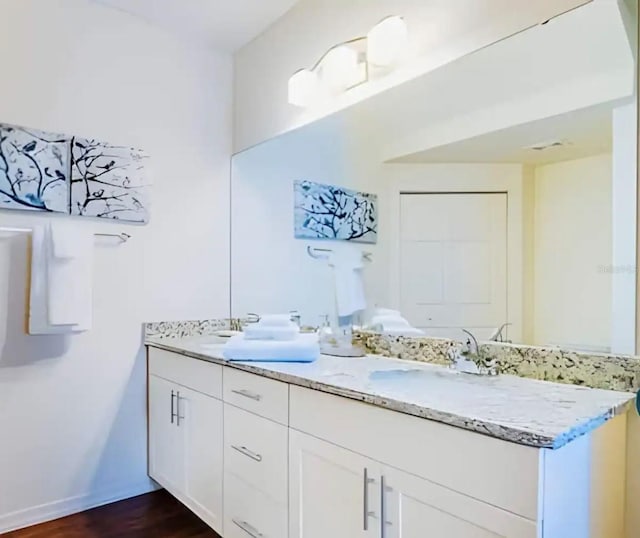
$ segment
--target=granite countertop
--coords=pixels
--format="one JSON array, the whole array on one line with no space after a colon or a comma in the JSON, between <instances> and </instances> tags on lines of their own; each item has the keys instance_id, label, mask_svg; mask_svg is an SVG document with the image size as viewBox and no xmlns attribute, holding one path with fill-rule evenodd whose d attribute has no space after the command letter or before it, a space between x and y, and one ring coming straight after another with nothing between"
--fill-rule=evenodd
<instances>
[{"instance_id":1,"label":"granite countertop","mask_svg":"<svg viewBox=\"0 0 640 538\"><path fill-rule=\"evenodd\" d=\"M508 375L490 377L459 373L442 366L369 355L364 358L341 358L325 356L310 364L290 363L229 362L222 358L222 340L210 336L179 338L147 338L146 345L179 353L192 358L213 362L281 381L364 402L396 411L480 433L504 440L533 447L557 449L578 437L593 430L612 418L627 411L634 394L529 379Z\"/></svg>"}]
</instances>

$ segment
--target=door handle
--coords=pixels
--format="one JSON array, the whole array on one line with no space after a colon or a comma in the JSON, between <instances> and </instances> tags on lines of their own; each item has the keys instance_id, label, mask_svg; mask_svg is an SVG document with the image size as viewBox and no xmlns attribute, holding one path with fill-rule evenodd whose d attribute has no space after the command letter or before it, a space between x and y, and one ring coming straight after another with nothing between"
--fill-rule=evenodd
<instances>
[{"instance_id":1,"label":"door handle","mask_svg":"<svg viewBox=\"0 0 640 538\"><path fill-rule=\"evenodd\" d=\"M368 470L365 466L363 475L364 477L363 486L364 490L363 499L363 530L368 532L369 528L369 518L375 515L375 512L369 510L369 485L376 481L368 476Z\"/></svg>"},{"instance_id":2,"label":"door handle","mask_svg":"<svg viewBox=\"0 0 640 538\"><path fill-rule=\"evenodd\" d=\"M184 398L180 398L180 393L178 390L176 393L176 413L177 425L179 428L180 424L180 420L184 420L185 416L180 414L180 400Z\"/></svg>"},{"instance_id":3,"label":"door handle","mask_svg":"<svg viewBox=\"0 0 640 538\"><path fill-rule=\"evenodd\" d=\"M231 448L255 461L260 462L261 462L263 458L260 454L255 453L244 446L241 446L231 445Z\"/></svg>"},{"instance_id":4,"label":"door handle","mask_svg":"<svg viewBox=\"0 0 640 538\"><path fill-rule=\"evenodd\" d=\"M239 519L232 518L232 522L242 530L250 536L254 538L263 538L264 535L261 533L251 525L245 521L237 520Z\"/></svg>"},{"instance_id":5,"label":"door handle","mask_svg":"<svg viewBox=\"0 0 640 538\"><path fill-rule=\"evenodd\" d=\"M262 397L260 394L257 394L245 389L241 389L237 390L233 389L235 390L231 390L231 392L247 398L252 399L256 401L261 401Z\"/></svg>"},{"instance_id":6,"label":"door handle","mask_svg":"<svg viewBox=\"0 0 640 538\"><path fill-rule=\"evenodd\" d=\"M386 485L385 475L381 475L381 484L380 488L381 496L381 512L380 517L381 527L380 538L386 538L387 534L385 529L392 524L390 521L387 521L387 514L385 494L387 492L392 491L392 489Z\"/></svg>"},{"instance_id":7,"label":"door handle","mask_svg":"<svg viewBox=\"0 0 640 538\"><path fill-rule=\"evenodd\" d=\"M171 424L175 423L174 422L175 417L177 416L175 412L174 411L174 399L176 395L174 390L172 390L171 393Z\"/></svg>"}]
</instances>

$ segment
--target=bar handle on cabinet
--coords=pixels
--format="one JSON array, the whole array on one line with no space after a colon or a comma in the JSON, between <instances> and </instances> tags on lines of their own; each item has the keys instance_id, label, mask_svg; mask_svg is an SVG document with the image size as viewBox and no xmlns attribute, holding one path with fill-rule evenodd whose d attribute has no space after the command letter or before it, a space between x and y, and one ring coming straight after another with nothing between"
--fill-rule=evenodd
<instances>
[{"instance_id":1,"label":"bar handle on cabinet","mask_svg":"<svg viewBox=\"0 0 640 538\"><path fill-rule=\"evenodd\" d=\"M363 496L363 530L368 532L369 528L369 518L375 515L375 512L369 510L369 485L376 481L368 476L368 468L364 467Z\"/></svg>"},{"instance_id":2,"label":"bar handle on cabinet","mask_svg":"<svg viewBox=\"0 0 640 538\"><path fill-rule=\"evenodd\" d=\"M381 484L380 488L381 494L381 510L380 517L381 527L380 538L387 538L386 528L392 524L390 521L387 521L387 515L385 493L392 490L387 486L385 477L383 474L381 477Z\"/></svg>"},{"instance_id":3,"label":"bar handle on cabinet","mask_svg":"<svg viewBox=\"0 0 640 538\"><path fill-rule=\"evenodd\" d=\"M174 420L177 415L174 410L174 399L176 395L174 390L172 390L171 393L171 424L175 423L174 422Z\"/></svg>"},{"instance_id":4,"label":"bar handle on cabinet","mask_svg":"<svg viewBox=\"0 0 640 538\"><path fill-rule=\"evenodd\" d=\"M255 453L244 446L241 446L231 445L231 448L255 461L260 462L263 460L262 455Z\"/></svg>"},{"instance_id":5,"label":"bar handle on cabinet","mask_svg":"<svg viewBox=\"0 0 640 538\"><path fill-rule=\"evenodd\" d=\"M261 533L251 525L245 521L243 521L233 518L232 521L233 523L246 533L253 538L263 538L264 535Z\"/></svg>"},{"instance_id":6,"label":"bar handle on cabinet","mask_svg":"<svg viewBox=\"0 0 640 538\"><path fill-rule=\"evenodd\" d=\"M185 416L180 414L180 400L182 399L180 395L180 391L176 391L176 411L177 425L179 428L180 424L180 420L184 420Z\"/></svg>"},{"instance_id":7,"label":"bar handle on cabinet","mask_svg":"<svg viewBox=\"0 0 640 538\"><path fill-rule=\"evenodd\" d=\"M260 394L257 394L245 389L238 389L240 390L233 389L235 390L231 390L231 392L247 398L252 399L256 401L261 401L262 397Z\"/></svg>"}]
</instances>

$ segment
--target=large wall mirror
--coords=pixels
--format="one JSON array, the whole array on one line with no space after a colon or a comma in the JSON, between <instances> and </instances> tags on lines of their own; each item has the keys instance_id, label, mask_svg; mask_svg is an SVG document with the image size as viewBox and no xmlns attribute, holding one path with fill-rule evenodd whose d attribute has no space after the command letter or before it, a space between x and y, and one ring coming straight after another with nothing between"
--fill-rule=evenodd
<instances>
[{"instance_id":1,"label":"large wall mirror","mask_svg":"<svg viewBox=\"0 0 640 538\"><path fill-rule=\"evenodd\" d=\"M316 326L335 311L333 275L326 261L309 256L308 248L329 250L356 249L368 253L363 270L368 308L383 307L397 310L427 336L461 339L464 328L484 339L495 337L496 329L508 323L500 337L516 343L558 346L596 352L635 353L637 116L635 90L635 11L631 2L595 1L474 53L344 110L235 155L232 164L232 316L299 310L304 324ZM294 235L295 207L294 184L303 180L377 195L377 242L296 239Z\"/></svg>"}]
</instances>

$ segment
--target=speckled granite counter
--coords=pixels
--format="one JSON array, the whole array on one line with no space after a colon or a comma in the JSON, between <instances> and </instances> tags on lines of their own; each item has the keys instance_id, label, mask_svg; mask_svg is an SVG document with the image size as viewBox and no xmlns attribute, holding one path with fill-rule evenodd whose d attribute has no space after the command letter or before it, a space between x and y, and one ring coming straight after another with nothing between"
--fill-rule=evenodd
<instances>
[{"instance_id":1,"label":"speckled granite counter","mask_svg":"<svg viewBox=\"0 0 640 538\"><path fill-rule=\"evenodd\" d=\"M313 364L279 363L230 363L222 358L222 343L210 336L171 338L147 337L146 343L151 346L179 353L189 357L221 364L285 382L341 396L524 445L557 449L579 436L591 431L616 415L626 412L634 394L534 380L507 375L484 377L458 373L441 366L369 355L362 359L347 359L324 356Z\"/></svg>"}]
</instances>

